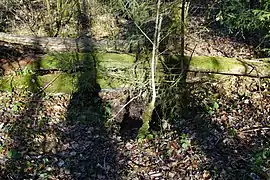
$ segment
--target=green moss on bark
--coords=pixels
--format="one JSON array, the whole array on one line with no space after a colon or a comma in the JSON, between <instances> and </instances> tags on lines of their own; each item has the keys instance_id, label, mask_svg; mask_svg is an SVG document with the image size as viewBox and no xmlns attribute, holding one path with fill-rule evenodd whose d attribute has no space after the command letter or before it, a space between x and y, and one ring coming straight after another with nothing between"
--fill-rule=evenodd
<instances>
[{"instance_id":1,"label":"green moss on bark","mask_svg":"<svg viewBox=\"0 0 270 180\"><path fill-rule=\"evenodd\" d=\"M153 102L150 102L146 107L145 111L144 111L142 116L143 122L142 126L139 130L138 137L140 139L144 139L149 134L149 130L150 126L149 124L151 120L153 111L155 107Z\"/></svg>"}]
</instances>

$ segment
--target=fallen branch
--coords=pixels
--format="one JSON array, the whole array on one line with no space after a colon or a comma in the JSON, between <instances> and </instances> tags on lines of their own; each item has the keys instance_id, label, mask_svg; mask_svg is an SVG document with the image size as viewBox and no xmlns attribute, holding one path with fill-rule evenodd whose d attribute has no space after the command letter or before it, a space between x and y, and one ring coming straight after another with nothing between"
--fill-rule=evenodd
<instances>
[{"instance_id":1,"label":"fallen branch","mask_svg":"<svg viewBox=\"0 0 270 180\"><path fill-rule=\"evenodd\" d=\"M241 130L240 133L245 133L257 131L262 130L270 130L270 127L253 127L255 128L250 128Z\"/></svg>"},{"instance_id":2,"label":"fallen branch","mask_svg":"<svg viewBox=\"0 0 270 180\"><path fill-rule=\"evenodd\" d=\"M24 36L11 34L0 32L0 41L27 46L47 52L75 52L80 51L78 52L86 51L90 52L94 50L99 50L109 52L128 52L132 51L135 52L137 48L138 41L134 41L114 40L114 41L106 39L101 40L97 40L89 37L79 38L74 38L44 37Z\"/></svg>"},{"instance_id":3,"label":"fallen branch","mask_svg":"<svg viewBox=\"0 0 270 180\"><path fill-rule=\"evenodd\" d=\"M211 71L195 70L186 70L189 72L201 73L216 74L224 75L235 76L243 76L257 78L270 78L270 75L257 75L245 73L240 74L231 72L231 73L229 72L225 72Z\"/></svg>"}]
</instances>

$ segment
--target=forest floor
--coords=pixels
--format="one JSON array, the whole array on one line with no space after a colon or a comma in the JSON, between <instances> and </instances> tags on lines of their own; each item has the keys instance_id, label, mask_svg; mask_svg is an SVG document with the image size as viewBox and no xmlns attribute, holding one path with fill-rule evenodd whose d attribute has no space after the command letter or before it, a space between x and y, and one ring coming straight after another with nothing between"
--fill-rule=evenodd
<instances>
[{"instance_id":1,"label":"forest floor","mask_svg":"<svg viewBox=\"0 0 270 180\"><path fill-rule=\"evenodd\" d=\"M57 95L45 95L41 93L17 92L0 92L0 179L7 179L139 179L245 179L257 180L270 179L270 94L269 80L239 77L229 77L226 86L219 80L215 80L186 84L184 91L181 86L173 89L171 94L159 100L159 104L168 103L167 109L173 112L174 116L163 119L160 115L161 108L155 110L152 125L152 137L139 142L136 138L138 130L142 123L141 118L145 102L140 98L136 98L119 113L122 107L137 94L133 92L104 91L97 93L88 92L83 90L70 95L65 94ZM187 53L195 55L207 55L244 58L249 59L253 58L255 53L250 45L244 44L227 37L218 36L208 32L199 33L191 28L187 37ZM19 49L20 53L15 54L5 49L6 54L0 56L1 60L12 58L20 58L20 61L26 61L34 52L25 55L24 49ZM182 98L186 100L182 104L177 101ZM181 109L185 109L185 115L180 114Z\"/></svg>"}]
</instances>

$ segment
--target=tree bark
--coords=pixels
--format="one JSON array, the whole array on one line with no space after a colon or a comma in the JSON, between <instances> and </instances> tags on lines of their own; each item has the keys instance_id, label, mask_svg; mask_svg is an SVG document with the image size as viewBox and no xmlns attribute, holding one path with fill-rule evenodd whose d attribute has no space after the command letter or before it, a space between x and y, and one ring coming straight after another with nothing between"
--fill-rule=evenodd
<instances>
[{"instance_id":1,"label":"tree bark","mask_svg":"<svg viewBox=\"0 0 270 180\"><path fill-rule=\"evenodd\" d=\"M94 50L98 50L110 52L116 52L114 51L125 52L135 52L136 50L138 41L111 40L96 40L89 37L79 38L60 38L56 37L54 38L48 37L44 37L24 36L16 35L0 32L0 41L27 46L33 47L37 49L41 50L45 52L90 52Z\"/></svg>"},{"instance_id":2,"label":"tree bark","mask_svg":"<svg viewBox=\"0 0 270 180\"><path fill-rule=\"evenodd\" d=\"M181 40L181 50L180 48L181 52L180 53L183 58L184 56L185 47L184 49L185 40L184 42L185 38L185 2L187 1L183 0L182 0L181 15L181 36L180 34Z\"/></svg>"}]
</instances>

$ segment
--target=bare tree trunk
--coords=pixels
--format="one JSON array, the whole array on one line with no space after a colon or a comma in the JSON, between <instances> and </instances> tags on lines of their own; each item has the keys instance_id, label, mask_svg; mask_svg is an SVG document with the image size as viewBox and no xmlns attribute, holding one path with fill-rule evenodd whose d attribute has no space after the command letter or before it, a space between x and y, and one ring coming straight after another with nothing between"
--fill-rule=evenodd
<instances>
[{"instance_id":1,"label":"bare tree trunk","mask_svg":"<svg viewBox=\"0 0 270 180\"><path fill-rule=\"evenodd\" d=\"M183 0L182 0L181 15L181 36L180 34L181 38L180 36L181 42L181 51L180 53L183 58L184 56L184 46L185 40L184 42L185 30L185 2L187 1Z\"/></svg>"},{"instance_id":2,"label":"bare tree trunk","mask_svg":"<svg viewBox=\"0 0 270 180\"><path fill-rule=\"evenodd\" d=\"M152 95L152 103L155 104L156 98L157 94L156 96L155 79L156 65L158 58L158 51L160 35L160 31L162 18L159 13L160 9L160 0L158 0L157 11L156 17L155 30L153 45L152 53L151 66L151 77Z\"/></svg>"},{"instance_id":3,"label":"bare tree trunk","mask_svg":"<svg viewBox=\"0 0 270 180\"><path fill-rule=\"evenodd\" d=\"M160 37L160 33L162 21L162 16L160 13L161 0L158 0L157 6L157 10L155 28L154 39L152 45L153 45L151 61L151 81L152 93L152 97L151 102L147 105L146 109L143 113L142 117L143 123L142 127L139 129L139 133L138 135L139 139L142 139L146 137L148 133L149 127L149 123L151 120L153 111L155 107L156 97L157 97L156 86L156 81L155 83L156 77L156 69L159 53L158 48L159 50Z\"/></svg>"}]
</instances>

